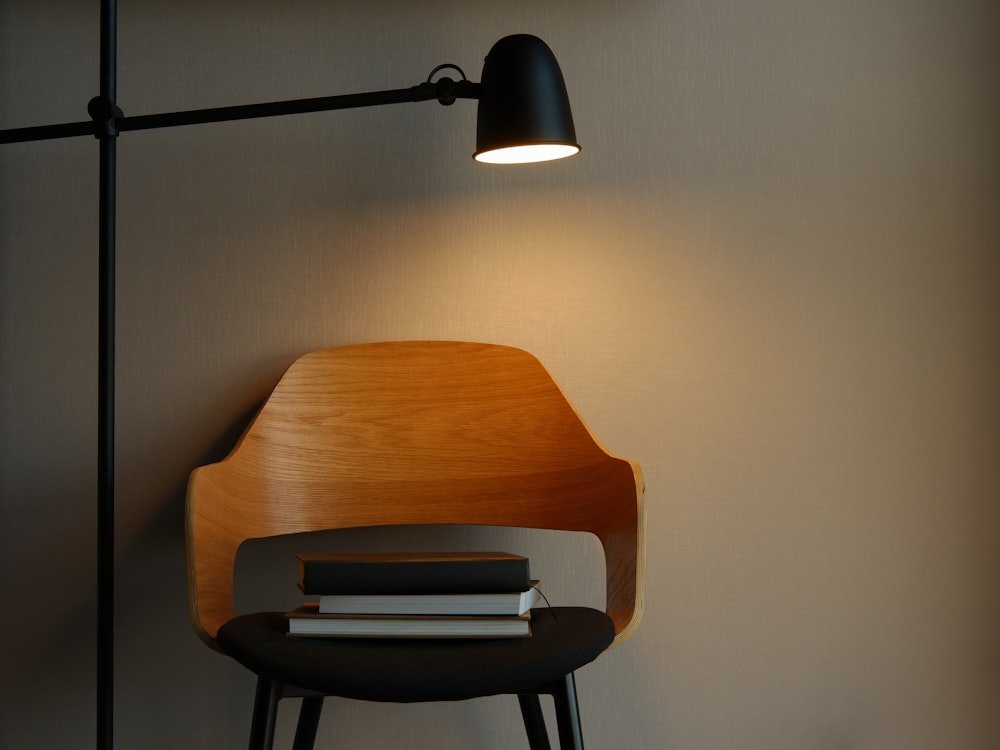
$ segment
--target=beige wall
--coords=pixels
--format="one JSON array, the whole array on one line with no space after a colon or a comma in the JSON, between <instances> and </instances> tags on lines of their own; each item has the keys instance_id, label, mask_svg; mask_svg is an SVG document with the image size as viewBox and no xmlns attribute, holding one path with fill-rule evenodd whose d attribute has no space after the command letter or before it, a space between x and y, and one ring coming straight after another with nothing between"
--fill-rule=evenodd
<instances>
[{"instance_id":1,"label":"beige wall","mask_svg":"<svg viewBox=\"0 0 1000 750\"><path fill-rule=\"evenodd\" d=\"M396 338L482 339L529 348L544 361L609 448L643 464L649 488L648 610L636 637L578 675L588 747L699 750L994 748L1000 745L1000 527L1000 405L998 157L998 5L986 1L746 2L506 2L495 8L458 2L132 2L121 7L120 103L128 114L412 85L439 63L456 62L474 79L493 40L523 30L546 38L563 64L585 153L574 161L533 169L490 170L472 163L475 105L413 105L122 136L120 140L118 613L117 734L120 748L243 748L253 687L250 675L202 646L186 624L182 536L183 486L192 466L223 456L253 407L297 354L326 345ZM93 743L95 276L95 143L81 140L0 148L0 601L0 747L83 748ZM68 1L0 1L0 128L79 119L96 88L96 5ZM332 704L322 737L367 748L506 748L522 746L515 702L498 700L429 707ZM592 557L593 545L512 535L502 543L529 551L559 600L592 601L599 588L574 580L574 557ZM284 582L261 551L245 568ZM245 584L245 600L267 599L255 584ZM477 536L444 534L446 543L470 544Z\"/></svg>"}]
</instances>

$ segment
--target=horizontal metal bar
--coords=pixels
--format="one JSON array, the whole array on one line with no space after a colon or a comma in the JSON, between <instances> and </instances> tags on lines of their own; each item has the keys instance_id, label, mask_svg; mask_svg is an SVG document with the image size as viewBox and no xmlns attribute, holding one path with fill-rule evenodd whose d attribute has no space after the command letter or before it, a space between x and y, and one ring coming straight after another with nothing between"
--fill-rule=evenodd
<instances>
[{"instance_id":1,"label":"horizontal metal bar","mask_svg":"<svg viewBox=\"0 0 1000 750\"><path fill-rule=\"evenodd\" d=\"M0 130L0 144L47 140L88 135L95 136L95 123L91 121L49 125Z\"/></svg>"},{"instance_id":2,"label":"horizontal metal bar","mask_svg":"<svg viewBox=\"0 0 1000 750\"><path fill-rule=\"evenodd\" d=\"M131 117L126 116L117 120L119 131L129 131L268 117L411 102L425 101L437 98L437 88L432 84L425 83L410 88L286 101L224 107Z\"/></svg>"},{"instance_id":3,"label":"horizontal metal bar","mask_svg":"<svg viewBox=\"0 0 1000 750\"><path fill-rule=\"evenodd\" d=\"M441 90L438 83L429 81L409 88L254 104L115 118L114 123L119 132L268 117L384 105L397 103L427 101L440 98ZM54 139L97 134L97 126L94 121L81 122L0 130L0 144ZM448 90L454 98L478 99L480 85L465 80L454 83Z\"/></svg>"}]
</instances>

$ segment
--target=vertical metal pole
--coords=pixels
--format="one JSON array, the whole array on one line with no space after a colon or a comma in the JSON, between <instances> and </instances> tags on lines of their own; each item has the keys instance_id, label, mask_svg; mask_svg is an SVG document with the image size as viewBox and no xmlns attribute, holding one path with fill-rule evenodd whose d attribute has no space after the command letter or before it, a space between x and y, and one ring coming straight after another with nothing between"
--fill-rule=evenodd
<instances>
[{"instance_id":1,"label":"vertical metal pole","mask_svg":"<svg viewBox=\"0 0 1000 750\"><path fill-rule=\"evenodd\" d=\"M116 132L98 132L100 150L99 189L99 294L98 371L98 558L97 671L97 750L112 750L114 742L114 659L115 513L114 494L115 478L115 281L116 193ZM100 98L113 108L117 98L117 0L101 0L100 60Z\"/></svg>"}]
</instances>

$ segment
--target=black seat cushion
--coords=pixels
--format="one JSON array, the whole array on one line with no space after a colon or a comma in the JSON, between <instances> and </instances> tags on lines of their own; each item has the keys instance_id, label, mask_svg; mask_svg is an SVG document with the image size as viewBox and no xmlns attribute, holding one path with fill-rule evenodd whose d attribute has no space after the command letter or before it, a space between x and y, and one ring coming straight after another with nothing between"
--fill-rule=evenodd
<instances>
[{"instance_id":1,"label":"black seat cushion","mask_svg":"<svg viewBox=\"0 0 1000 750\"><path fill-rule=\"evenodd\" d=\"M519 691L555 680L594 660L614 639L614 628L609 616L598 610L578 606L532 610L532 636L525 638L499 639L356 639L289 637L283 613L267 612L238 616L224 625L218 633L218 642L223 651L257 674L330 695L373 701L404 702L456 700Z\"/></svg>"}]
</instances>

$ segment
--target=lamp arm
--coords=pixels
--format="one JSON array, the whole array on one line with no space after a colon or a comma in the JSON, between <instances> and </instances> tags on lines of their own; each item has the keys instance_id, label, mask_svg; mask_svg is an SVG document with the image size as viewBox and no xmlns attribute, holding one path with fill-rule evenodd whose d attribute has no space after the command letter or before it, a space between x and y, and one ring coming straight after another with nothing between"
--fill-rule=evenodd
<instances>
[{"instance_id":1,"label":"lamp arm","mask_svg":"<svg viewBox=\"0 0 1000 750\"><path fill-rule=\"evenodd\" d=\"M384 105L399 103L435 100L448 106L458 98L479 99L480 84L465 80L455 81L445 76L435 81L428 81L408 88L214 108L126 117L111 103L95 106L96 98L90 108L94 120L82 122L0 130L0 144L52 139L90 135L99 137L120 132L248 119ZM106 114L112 110L115 114L110 120ZM108 133L109 126L116 132Z\"/></svg>"}]
</instances>

